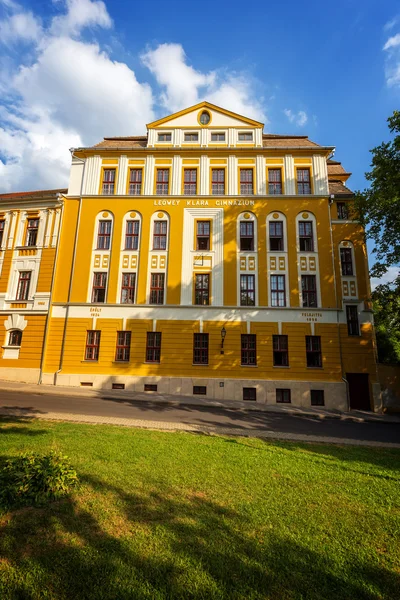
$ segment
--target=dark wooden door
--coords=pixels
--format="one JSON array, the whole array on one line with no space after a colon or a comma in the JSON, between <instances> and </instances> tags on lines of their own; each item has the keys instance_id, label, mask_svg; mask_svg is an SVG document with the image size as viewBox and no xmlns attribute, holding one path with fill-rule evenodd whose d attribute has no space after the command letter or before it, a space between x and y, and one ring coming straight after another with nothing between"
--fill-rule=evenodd
<instances>
[{"instance_id":1,"label":"dark wooden door","mask_svg":"<svg viewBox=\"0 0 400 600\"><path fill-rule=\"evenodd\" d=\"M347 373L346 376L349 386L350 405L350 409L357 410L371 410L369 386L369 378L368 374L352 373Z\"/></svg>"}]
</instances>

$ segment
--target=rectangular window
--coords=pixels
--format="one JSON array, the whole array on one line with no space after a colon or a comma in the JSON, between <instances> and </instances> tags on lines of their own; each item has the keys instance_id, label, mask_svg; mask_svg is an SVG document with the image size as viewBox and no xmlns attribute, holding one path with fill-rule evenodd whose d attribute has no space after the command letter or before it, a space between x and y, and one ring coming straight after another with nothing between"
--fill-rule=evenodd
<instances>
[{"instance_id":1,"label":"rectangular window","mask_svg":"<svg viewBox=\"0 0 400 600\"><path fill-rule=\"evenodd\" d=\"M303 307L317 307L316 277L315 275L302 275L301 279L302 287L302 303Z\"/></svg>"},{"instance_id":2,"label":"rectangular window","mask_svg":"<svg viewBox=\"0 0 400 600\"><path fill-rule=\"evenodd\" d=\"M164 304L164 291L165 273L152 273L151 276L150 299L150 304Z\"/></svg>"},{"instance_id":3,"label":"rectangular window","mask_svg":"<svg viewBox=\"0 0 400 600\"><path fill-rule=\"evenodd\" d=\"M304 168L300 169L297 169L297 193L300 195L306 195L311 194L310 172L310 168Z\"/></svg>"},{"instance_id":4,"label":"rectangular window","mask_svg":"<svg viewBox=\"0 0 400 600\"><path fill-rule=\"evenodd\" d=\"M240 275L240 304L243 306L255 306L255 275Z\"/></svg>"},{"instance_id":5,"label":"rectangular window","mask_svg":"<svg viewBox=\"0 0 400 600\"><path fill-rule=\"evenodd\" d=\"M172 134L170 133L159 133L158 136L158 141L161 142L171 142L172 138Z\"/></svg>"},{"instance_id":6,"label":"rectangular window","mask_svg":"<svg viewBox=\"0 0 400 600\"><path fill-rule=\"evenodd\" d=\"M225 195L225 169L212 169L212 195Z\"/></svg>"},{"instance_id":7,"label":"rectangular window","mask_svg":"<svg viewBox=\"0 0 400 600\"><path fill-rule=\"evenodd\" d=\"M225 140L225 133L221 132L211 133L211 141L214 142L224 142Z\"/></svg>"},{"instance_id":8,"label":"rectangular window","mask_svg":"<svg viewBox=\"0 0 400 600\"><path fill-rule=\"evenodd\" d=\"M324 390L311 390L311 406L323 406L325 405L324 398Z\"/></svg>"},{"instance_id":9,"label":"rectangular window","mask_svg":"<svg viewBox=\"0 0 400 600\"><path fill-rule=\"evenodd\" d=\"M92 303L104 303L105 301L106 290L107 278L107 272L95 272L94 275L93 282L92 299Z\"/></svg>"},{"instance_id":10,"label":"rectangular window","mask_svg":"<svg viewBox=\"0 0 400 600\"><path fill-rule=\"evenodd\" d=\"M22 331L18 330L14 330L10 332L9 336L8 345L11 346L16 346L20 347L22 342Z\"/></svg>"},{"instance_id":11,"label":"rectangular window","mask_svg":"<svg viewBox=\"0 0 400 600\"><path fill-rule=\"evenodd\" d=\"M29 292L31 277L31 271L19 271L19 277L16 298L16 300L28 300Z\"/></svg>"},{"instance_id":12,"label":"rectangular window","mask_svg":"<svg viewBox=\"0 0 400 600\"><path fill-rule=\"evenodd\" d=\"M240 221L240 251L254 251L254 221Z\"/></svg>"},{"instance_id":13,"label":"rectangular window","mask_svg":"<svg viewBox=\"0 0 400 600\"><path fill-rule=\"evenodd\" d=\"M268 193L272 195L282 194L282 170L279 168L269 168L268 171Z\"/></svg>"},{"instance_id":14,"label":"rectangular window","mask_svg":"<svg viewBox=\"0 0 400 600\"><path fill-rule=\"evenodd\" d=\"M154 221L153 238L153 250L166 250L167 244L167 221L165 220L163 221Z\"/></svg>"},{"instance_id":15,"label":"rectangular window","mask_svg":"<svg viewBox=\"0 0 400 600\"><path fill-rule=\"evenodd\" d=\"M253 388L246 387L244 388L243 389L243 401L256 401L256 388L252 387Z\"/></svg>"},{"instance_id":16,"label":"rectangular window","mask_svg":"<svg viewBox=\"0 0 400 600\"><path fill-rule=\"evenodd\" d=\"M150 391L157 392L158 388L157 384L144 384L144 391Z\"/></svg>"},{"instance_id":17,"label":"rectangular window","mask_svg":"<svg viewBox=\"0 0 400 600\"><path fill-rule=\"evenodd\" d=\"M112 222L111 220L100 220L99 223L98 230L97 245L97 249L102 249L106 250L110 249L111 232Z\"/></svg>"},{"instance_id":18,"label":"rectangular window","mask_svg":"<svg viewBox=\"0 0 400 600\"><path fill-rule=\"evenodd\" d=\"M208 365L208 338L209 338L208 334L196 333L194 337L193 363L197 364Z\"/></svg>"},{"instance_id":19,"label":"rectangular window","mask_svg":"<svg viewBox=\"0 0 400 600\"><path fill-rule=\"evenodd\" d=\"M121 389L121 390L125 389L125 384L121 383L112 383L112 389Z\"/></svg>"},{"instance_id":20,"label":"rectangular window","mask_svg":"<svg viewBox=\"0 0 400 600\"><path fill-rule=\"evenodd\" d=\"M240 195L253 195L254 192L253 187L253 169L240 169Z\"/></svg>"},{"instance_id":21,"label":"rectangular window","mask_svg":"<svg viewBox=\"0 0 400 600\"><path fill-rule=\"evenodd\" d=\"M285 281L285 275L271 275L271 303L272 307L282 307L286 306Z\"/></svg>"},{"instance_id":22,"label":"rectangular window","mask_svg":"<svg viewBox=\"0 0 400 600\"><path fill-rule=\"evenodd\" d=\"M3 241L4 232L5 226L5 222L4 220L0 220L0 248L1 248Z\"/></svg>"},{"instance_id":23,"label":"rectangular window","mask_svg":"<svg viewBox=\"0 0 400 600\"><path fill-rule=\"evenodd\" d=\"M101 331L97 330L87 330L87 335L85 351L85 360L97 361L99 356L99 351Z\"/></svg>"},{"instance_id":24,"label":"rectangular window","mask_svg":"<svg viewBox=\"0 0 400 600\"><path fill-rule=\"evenodd\" d=\"M197 195L197 169L184 169L184 195Z\"/></svg>"},{"instance_id":25,"label":"rectangular window","mask_svg":"<svg viewBox=\"0 0 400 600\"><path fill-rule=\"evenodd\" d=\"M129 195L141 195L142 191L142 169L130 169L129 191Z\"/></svg>"},{"instance_id":26,"label":"rectangular window","mask_svg":"<svg viewBox=\"0 0 400 600\"><path fill-rule=\"evenodd\" d=\"M279 403L291 403L291 390L289 389L276 389L276 402Z\"/></svg>"},{"instance_id":27,"label":"rectangular window","mask_svg":"<svg viewBox=\"0 0 400 600\"><path fill-rule=\"evenodd\" d=\"M138 250L139 231L140 223L138 220L128 220L126 222L125 245L125 249L130 250Z\"/></svg>"},{"instance_id":28,"label":"rectangular window","mask_svg":"<svg viewBox=\"0 0 400 600\"><path fill-rule=\"evenodd\" d=\"M197 221L196 228L196 250L210 250L210 221Z\"/></svg>"},{"instance_id":29,"label":"rectangular window","mask_svg":"<svg viewBox=\"0 0 400 600\"><path fill-rule=\"evenodd\" d=\"M270 251L284 251L283 221L271 221L269 224L269 245Z\"/></svg>"},{"instance_id":30,"label":"rectangular window","mask_svg":"<svg viewBox=\"0 0 400 600\"><path fill-rule=\"evenodd\" d=\"M28 219L27 224L26 239L25 246L30 246L28 247L36 246L39 224L39 219L35 218L31 219Z\"/></svg>"},{"instance_id":31,"label":"rectangular window","mask_svg":"<svg viewBox=\"0 0 400 600\"><path fill-rule=\"evenodd\" d=\"M157 169L156 178L156 195L168 195L169 191L169 169Z\"/></svg>"},{"instance_id":32,"label":"rectangular window","mask_svg":"<svg viewBox=\"0 0 400 600\"><path fill-rule=\"evenodd\" d=\"M105 169L103 170L102 193L104 195L114 195L115 181L116 169Z\"/></svg>"},{"instance_id":33,"label":"rectangular window","mask_svg":"<svg viewBox=\"0 0 400 600\"><path fill-rule=\"evenodd\" d=\"M238 141L252 141L253 139L253 133L251 132L242 132L238 134Z\"/></svg>"},{"instance_id":34,"label":"rectangular window","mask_svg":"<svg viewBox=\"0 0 400 600\"><path fill-rule=\"evenodd\" d=\"M128 362L130 357L131 333L130 331L117 331L117 339L115 361Z\"/></svg>"},{"instance_id":35,"label":"rectangular window","mask_svg":"<svg viewBox=\"0 0 400 600\"><path fill-rule=\"evenodd\" d=\"M146 355L146 362L153 362L158 363L160 362L161 344L161 332L147 332Z\"/></svg>"},{"instance_id":36,"label":"rectangular window","mask_svg":"<svg viewBox=\"0 0 400 600\"><path fill-rule=\"evenodd\" d=\"M241 334L241 365L251 365L255 366L257 364L256 347L256 334Z\"/></svg>"},{"instance_id":37,"label":"rectangular window","mask_svg":"<svg viewBox=\"0 0 400 600\"><path fill-rule=\"evenodd\" d=\"M358 314L358 310L357 306L353 305L347 305L346 308L347 325L348 329L348 335L355 336L360 336L359 325Z\"/></svg>"},{"instance_id":38,"label":"rectangular window","mask_svg":"<svg viewBox=\"0 0 400 600\"><path fill-rule=\"evenodd\" d=\"M185 133L184 136L184 141L187 142L198 142L198 133Z\"/></svg>"},{"instance_id":39,"label":"rectangular window","mask_svg":"<svg viewBox=\"0 0 400 600\"><path fill-rule=\"evenodd\" d=\"M299 221L299 241L300 251L312 252L314 251L313 230L313 225L311 221Z\"/></svg>"},{"instance_id":40,"label":"rectangular window","mask_svg":"<svg viewBox=\"0 0 400 600\"><path fill-rule=\"evenodd\" d=\"M352 248L340 248L341 271L343 276L349 275L352 276L353 274Z\"/></svg>"},{"instance_id":41,"label":"rectangular window","mask_svg":"<svg viewBox=\"0 0 400 600\"><path fill-rule=\"evenodd\" d=\"M322 367L321 337L319 336L306 336L306 351L307 367Z\"/></svg>"},{"instance_id":42,"label":"rectangular window","mask_svg":"<svg viewBox=\"0 0 400 600\"><path fill-rule=\"evenodd\" d=\"M209 281L210 277L209 274L195 274L195 305L209 305Z\"/></svg>"},{"instance_id":43,"label":"rectangular window","mask_svg":"<svg viewBox=\"0 0 400 600\"><path fill-rule=\"evenodd\" d=\"M122 273L121 299L121 303L126 304L133 304L135 299L136 273Z\"/></svg>"},{"instance_id":44,"label":"rectangular window","mask_svg":"<svg viewBox=\"0 0 400 600\"><path fill-rule=\"evenodd\" d=\"M207 390L206 386L193 386L193 395L206 395L207 391Z\"/></svg>"},{"instance_id":45,"label":"rectangular window","mask_svg":"<svg viewBox=\"0 0 400 600\"><path fill-rule=\"evenodd\" d=\"M337 215L338 219L344 220L348 219L348 212L346 203L342 202L337 202Z\"/></svg>"},{"instance_id":46,"label":"rectangular window","mask_svg":"<svg viewBox=\"0 0 400 600\"><path fill-rule=\"evenodd\" d=\"M273 362L274 366L289 366L288 353L288 335L273 335Z\"/></svg>"}]
</instances>

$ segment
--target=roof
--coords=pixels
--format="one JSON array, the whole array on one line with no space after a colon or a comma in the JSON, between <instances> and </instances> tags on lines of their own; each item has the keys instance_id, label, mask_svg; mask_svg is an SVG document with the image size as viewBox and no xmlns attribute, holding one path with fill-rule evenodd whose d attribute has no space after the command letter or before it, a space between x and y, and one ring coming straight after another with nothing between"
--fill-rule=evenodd
<instances>
[{"instance_id":1,"label":"roof","mask_svg":"<svg viewBox=\"0 0 400 600\"><path fill-rule=\"evenodd\" d=\"M328 160L327 162L328 176L331 175L341 175L349 177L352 174L345 170L341 163L337 161Z\"/></svg>"},{"instance_id":2,"label":"roof","mask_svg":"<svg viewBox=\"0 0 400 600\"><path fill-rule=\"evenodd\" d=\"M321 147L317 144L309 140L307 136L296 136L265 134L263 136L263 147L280 148L280 147L285 148L313 147Z\"/></svg>"},{"instance_id":3,"label":"roof","mask_svg":"<svg viewBox=\"0 0 400 600\"><path fill-rule=\"evenodd\" d=\"M342 181L338 180L329 180L328 182L329 190L329 194L332 194L336 196L341 196L339 195L346 196L353 196L354 194L349 188L344 185Z\"/></svg>"},{"instance_id":4,"label":"roof","mask_svg":"<svg viewBox=\"0 0 400 600\"><path fill-rule=\"evenodd\" d=\"M92 147L97 148L107 148L111 149L124 148L128 149L133 148L147 148L147 136L133 136L131 137L106 137L100 142Z\"/></svg>"},{"instance_id":5,"label":"roof","mask_svg":"<svg viewBox=\"0 0 400 600\"><path fill-rule=\"evenodd\" d=\"M16 192L4 194L0 194L0 200L5 200L15 198L40 198L44 196L47 196L59 194L66 194L68 190L64 188L60 189L44 190L40 190L21 192Z\"/></svg>"},{"instance_id":6,"label":"roof","mask_svg":"<svg viewBox=\"0 0 400 600\"><path fill-rule=\"evenodd\" d=\"M211 103L207 101L202 101L202 102L184 109L175 113L168 115L151 123L147 124L147 128L153 128L164 124L179 117L203 108L207 108L223 114L228 116L234 118L238 119L252 126L258 127L262 127L265 125L258 121L254 120Z\"/></svg>"}]
</instances>

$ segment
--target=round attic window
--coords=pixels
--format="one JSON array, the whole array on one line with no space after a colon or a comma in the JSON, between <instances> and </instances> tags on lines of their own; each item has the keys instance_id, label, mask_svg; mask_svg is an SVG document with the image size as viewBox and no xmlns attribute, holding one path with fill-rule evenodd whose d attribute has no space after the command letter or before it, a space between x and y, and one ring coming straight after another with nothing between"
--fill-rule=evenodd
<instances>
[{"instance_id":1,"label":"round attic window","mask_svg":"<svg viewBox=\"0 0 400 600\"><path fill-rule=\"evenodd\" d=\"M210 115L207 111L203 111L200 115L200 123L203 125L208 125L210 121Z\"/></svg>"}]
</instances>

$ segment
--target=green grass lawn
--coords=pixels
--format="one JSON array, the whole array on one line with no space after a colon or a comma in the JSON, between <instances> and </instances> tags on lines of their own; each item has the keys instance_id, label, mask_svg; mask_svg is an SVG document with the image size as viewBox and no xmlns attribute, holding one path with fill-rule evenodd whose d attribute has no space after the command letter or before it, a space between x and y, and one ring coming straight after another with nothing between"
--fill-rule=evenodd
<instances>
[{"instance_id":1,"label":"green grass lawn","mask_svg":"<svg viewBox=\"0 0 400 600\"><path fill-rule=\"evenodd\" d=\"M56 448L68 455L80 478L81 486L70 498L41 509L31 508L0 515L0 600L48 598L77 599L246 599L321 599L325 600L400 599L400 450L298 444L167 432L155 432L117 427L4 419L0 423L0 454L4 457L28 450L43 452Z\"/></svg>"}]
</instances>

